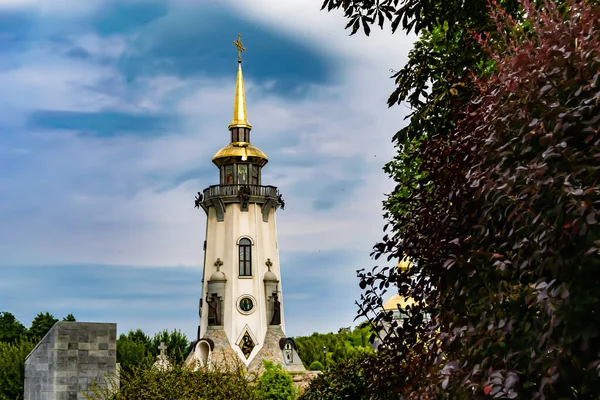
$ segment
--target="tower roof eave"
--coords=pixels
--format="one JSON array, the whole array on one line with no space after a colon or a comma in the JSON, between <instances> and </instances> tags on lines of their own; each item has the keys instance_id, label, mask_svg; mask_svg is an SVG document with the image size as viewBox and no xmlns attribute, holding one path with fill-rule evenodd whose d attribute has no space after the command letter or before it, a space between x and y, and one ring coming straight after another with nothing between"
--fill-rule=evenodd
<instances>
[{"instance_id":1,"label":"tower roof eave","mask_svg":"<svg viewBox=\"0 0 600 400\"><path fill-rule=\"evenodd\" d=\"M232 157L239 158L243 161L246 161L252 158L260 161L260 164L265 165L268 161L268 157L258 148L246 142L232 142L221 149L212 157L212 162L218 166L220 165L220 160Z\"/></svg>"}]
</instances>

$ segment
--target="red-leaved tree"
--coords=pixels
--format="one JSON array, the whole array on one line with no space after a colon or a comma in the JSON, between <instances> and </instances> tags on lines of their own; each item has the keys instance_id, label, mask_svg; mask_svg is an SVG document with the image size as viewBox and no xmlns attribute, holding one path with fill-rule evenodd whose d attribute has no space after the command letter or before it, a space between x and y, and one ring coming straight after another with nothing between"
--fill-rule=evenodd
<instances>
[{"instance_id":1,"label":"red-leaved tree","mask_svg":"<svg viewBox=\"0 0 600 400\"><path fill-rule=\"evenodd\" d=\"M421 143L421 162L410 197L403 199L406 211L392 217L385 241L375 246L375 256L397 259L407 254L414 263L406 272L383 268L359 273L365 291L361 299L361 314L373 317L377 325L392 315L379 313L385 288L397 286L400 294L414 298L417 304L402 310L409 318L392 328L377 359L365 371L371 371L372 390L381 398L501 398L596 399L600 390L600 64L600 10L595 5L582 1L557 2L545 1L539 7L522 0L522 17L517 21L493 4L490 9L498 31L476 36L494 62L493 74L473 78L478 91L450 136L429 136Z\"/></svg>"}]
</instances>

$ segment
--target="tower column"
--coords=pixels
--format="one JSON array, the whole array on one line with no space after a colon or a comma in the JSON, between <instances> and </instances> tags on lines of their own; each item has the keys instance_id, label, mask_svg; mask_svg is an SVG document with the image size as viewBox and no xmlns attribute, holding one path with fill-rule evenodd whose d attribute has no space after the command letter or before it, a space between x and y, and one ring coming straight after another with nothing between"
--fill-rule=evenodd
<instances>
[{"instance_id":1,"label":"tower column","mask_svg":"<svg viewBox=\"0 0 600 400\"><path fill-rule=\"evenodd\" d=\"M285 336L285 322L275 218L276 211L284 204L276 186L263 185L261 175L262 169L268 162L267 156L250 142L250 134L252 127L247 118L241 55L245 51L239 34L238 39L233 42L238 51L238 66L233 117L228 127L230 132L230 142L213 156L212 161L219 170L219 184L210 186L197 196L195 203L197 208L202 208L207 216L204 266L199 329L198 338L187 361L206 366L233 358L241 361L249 368L261 369L263 359L271 360L291 370L303 370L302 363L295 353L295 343Z\"/></svg>"}]
</instances>

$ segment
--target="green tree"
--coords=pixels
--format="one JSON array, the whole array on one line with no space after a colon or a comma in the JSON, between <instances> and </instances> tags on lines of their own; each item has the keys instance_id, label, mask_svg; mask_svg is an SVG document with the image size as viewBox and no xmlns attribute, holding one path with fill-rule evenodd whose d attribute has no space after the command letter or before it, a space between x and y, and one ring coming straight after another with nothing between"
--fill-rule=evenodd
<instances>
[{"instance_id":1,"label":"green tree","mask_svg":"<svg viewBox=\"0 0 600 400\"><path fill-rule=\"evenodd\" d=\"M185 335L178 330L168 331L166 329L158 333L153 337L151 347L151 353L155 358L159 353L158 348L161 342L164 342L167 347L166 353L173 362L181 364L187 355L186 351L189 347L190 343Z\"/></svg>"},{"instance_id":2,"label":"green tree","mask_svg":"<svg viewBox=\"0 0 600 400\"><path fill-rule=\"evenodd\" d=\"M127 335L121 334L117 340L117 361L120 365L120 368L125 372L130 372L135 368L142 365L149 365L153 363L154 357L150 354L146 345L142 342L135 341L128 337Z\"/></svg>"},{"instance_id":3,"label":"green tree","mask_svg":"<svg viewBox=\"0 0 600 400\"><path fill-rule=\"evenodd\" d=\"M48 312L44 313L40 313L36 316L32 322L30 327L27 333L29 338L33 340L41 340L46 334L53 326L58 320L52 315Z\"/></svg>"},{"instance_id":4,"label":"green tree","mask_svg":"<svg viewBox=\"0 0 600 400\"><path fill-rule=\"evenodd\" d=\"M24 391L24 380L25 360L27 356L35 347L35 343L24 339L19 339L11 343L0 342L0 400L19 400L23 399Z\"/></svg>"},{"instance_id":5,"label":"green tree","mask_svg":"<svg viewBox=\"0 0 600 400\"><path fill-rule=\"evenodd\" d=\"M150 347L152 343L150 337L144 333L141 329L138 329L134 331L130 331L127 335L129 339L138 343L142 343L149 348L151 348Z\"/></svg>"},{"instance_id":6,"label":"green tree","mask_svg":"<svg viewBox=\"0 0 600 400\"><path fill-rule=\"evenodd\" d=\"M295 389L292 378L283 369L281 365L272 363L274 362L264 360L263 363L265 369L258 381L258 383L255 389L258 398L266 400L295 400Z\"/></svg>"},{"instance_id":7,"label":"green tree","mask_svg":"<svg viewBox=\"0 0 600 400\"><path fill-rule=\"evenodd\" d=\"M129 373L133 371L137 367L150 365L154 362L155 358L151 350L153 346L151 339L140 329L135 330L137 331L130 331L127 335L121 334L117 340L117 361L124 372Z\"/></svg>"},{"instance_id":8,"label":"green tree","mask_svg":"<svg viewBox=\"0 0 600 400\"><path fill-rule=\"evenodd\" d=\"M121 334L117 341L117 360L120 364L122 369L127 372L131 372L137 367L141 367L151 365L156 359L159 352L158 348L161 342L164 342L167 347L166 354L172 361L178 364L182 364L185 359L189 345L187 337L178 330L174 330L170 332L167 330L157 333L152 339L140 329L134 331L130 331L127 335Z\"/></svg>"},{"instance_id":9,"label":"green tree","mask_svg":"<svg viewBox=\"0 0 600 400\"><path fill-rule=\"evenodd\" d=\"M65 317L64 317L62 321L64 321L75 322L76 320L72 313L69 314Z\"/></svg>"},{"instance_id":10,"label":"green tree","mask_svg":"<svg viewBox=\"0 0 600 400\"><path fill-rule=\"evenodd\" d=\"M24 326L18 321L12 313L8 312L0 312L0 342L13 343L17 341L21 336L25 334L26 330Z\"/></svg>"},{"instance_id":11,"label":"green tree","mask_svg":"<svg viewBox=\"0 0 600 400\"><path fill-rule=\"evenodd\" d=\"M349 328L342 328L336 333L328 333L326 334L314 333L310 336L294 337L297 347L298 353L305 367L309 368L312 363L316 361L321 363L325 363L323 350L325 349L326 364L329 366L342 362L360 353L372 351L369 340L372 333L370 325L363 323L356 327L351 332Z\"/></svg>"}]
</instances>

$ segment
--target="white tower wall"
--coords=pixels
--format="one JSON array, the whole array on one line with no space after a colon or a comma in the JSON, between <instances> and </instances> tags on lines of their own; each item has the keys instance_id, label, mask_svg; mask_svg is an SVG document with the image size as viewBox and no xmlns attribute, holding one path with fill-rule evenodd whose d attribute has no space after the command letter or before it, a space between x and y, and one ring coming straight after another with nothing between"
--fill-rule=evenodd
<instances>
[{"instance_id":1,"label":"white tower wall","mask_svg":"<svg viewBox=\"0 0 600 400\"><path fill-rule=\"evenodd\" d=\"M206 251L203 278L204 282L202 298L206 299L208 292L208 281L217 268L214 264L218 257L224 263L219 269L225 274L227 281L223 302L223 329L234 350L247 365L260 350L271 318L267 313L268 307L263 278L268 269L265 263L269 258L272 264L271 270L281 282L274 207L269 212L268 222L264 222L260 204L248 204L248 211L240 211L240 204L232 203L225 206L225 216L223 221L218 221L215 207L210 207L207 218ZM251 263L252 261L252 277L239 276L239 261L238 240L245 237L252 241ZM258 343L247 360L237 345L247 326ZM254 311L247 315L240 312L237 306L239 299L245 295L252 296L256 301ZM208 312L204 308L201 323L201 337L206 335L208 328ZM278 294L281 304L281 329L285 334L283 303L280 283L278 289Z\"/></svg>"}]
</instances>

